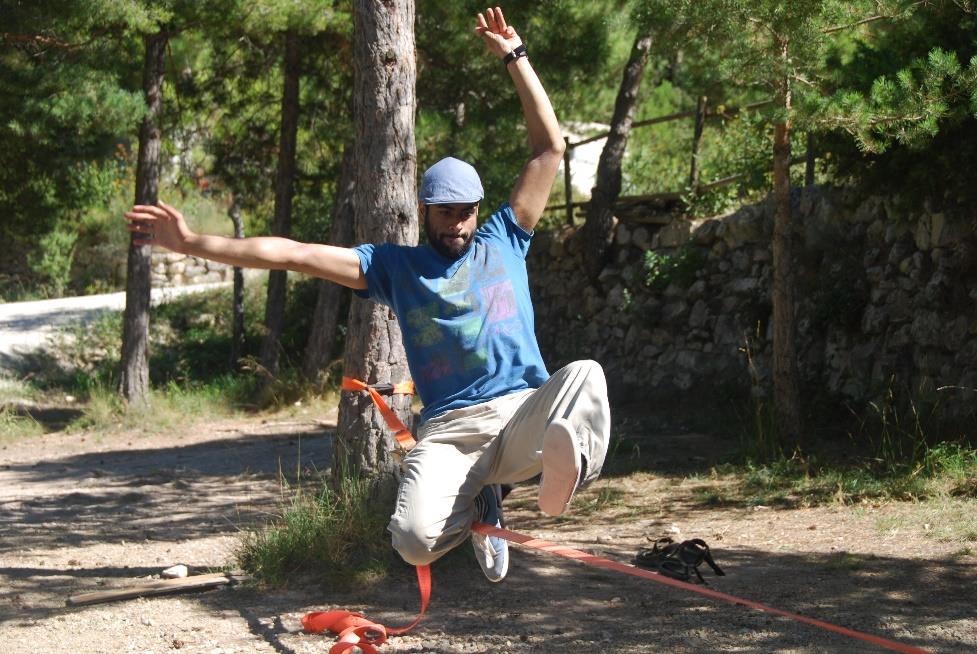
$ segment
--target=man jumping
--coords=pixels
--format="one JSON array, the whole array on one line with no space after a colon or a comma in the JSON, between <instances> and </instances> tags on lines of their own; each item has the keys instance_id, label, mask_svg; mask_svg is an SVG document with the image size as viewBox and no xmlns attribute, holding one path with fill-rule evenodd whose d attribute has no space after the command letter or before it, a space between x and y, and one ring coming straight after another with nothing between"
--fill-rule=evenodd
<instances>
[{"instance_id":1,"label":"man jumping","mask_svg":"<svg viewBox=\"0 0 977 654\"><path fill-rule=\"evenodd\" d=\"M303 243L277 237L229 238L191 233L179 211L161 201L158 207L138 205L125 215L136 244L148 244L241 267L294 270L352 287L358 295L388 305L398 317L410 371L424 405L415 448L406 456L394 512L388 527L394 548L411 565L429 564L471 536L479 563L489 581L502 581L509 567L507 541L470 532L473 521L501 526L501 485L520 482L541 474L538 507L550 516L564 513L578 487L597 478L604 461L611 429L606 384L600 365L592 361L576 361L549 376L537 344L525 259L535 227L545 208L565 147L553 108L529 61L522 41L498 7L477 15L476 32L506 68L516 88L526 122L532 152L507 200L481 227L476 226L483 189L477 172L467 163L448 157L431 166L422 177L418 207L428 241L420 245L368 244L352 248Z\"/></svg>"}]
</instances>

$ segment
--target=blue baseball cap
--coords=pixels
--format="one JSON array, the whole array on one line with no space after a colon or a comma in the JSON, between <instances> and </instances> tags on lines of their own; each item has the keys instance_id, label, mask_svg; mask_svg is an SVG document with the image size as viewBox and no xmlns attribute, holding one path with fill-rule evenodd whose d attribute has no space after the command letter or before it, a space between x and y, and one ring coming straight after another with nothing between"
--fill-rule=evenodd
<instances>
[{"instance_id":1,"label":"blue baseball cap","mask_svg":"<svg viewBox=\"0 0 977 654\"><path fill-rule=\"evenodd\" d=\"M452 157L446 157L427 169L422 178L419 196L419 201L430 204L475 203L480 201L484 196L483 188L479 177L474 167L467 163Z\"/></svg>"}]
</instances>

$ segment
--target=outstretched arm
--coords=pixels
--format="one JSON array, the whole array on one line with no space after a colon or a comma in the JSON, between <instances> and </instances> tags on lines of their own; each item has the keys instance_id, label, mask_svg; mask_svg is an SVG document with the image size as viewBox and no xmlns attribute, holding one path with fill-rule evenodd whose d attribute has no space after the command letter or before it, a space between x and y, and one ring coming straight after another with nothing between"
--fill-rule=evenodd
<instances>
[{"instance_id":1,"label":"outstretched arm","mask_svg":"<svg viewBox=\"0 0 977 654\"><path fill-rule=\"evenodd\" d=\"M360 267L359 257L352 249L320 244L304 243L280 237L255 237L240 239L194 233L187 226L182 214L172 206L160 201L157 206L137 205L124 214L127 221L127 229L138 236L134 241L136 245L157 245L173 251L240 267L270 269L287 269L323 278L354 289L367 289L367 284Z\"/></svg>"},{"instance_id":2,"label":"outstretched arm","mask_svg":"<svg viewBox=\"0 0 977 654\"><path fill-rule=\"evenodd\" d=\"M507 64L507 69L516 89L527 125L531 150L531 155L512 190L509 201L520 225L528 231L532 231L543 213L565 149L565 145L555 113L541 82L526 57L519 57ZM495 7L478 14L476 31L483 39L491 52L502 60L523 42L511 25L507 24L500 8Z\"/></svg>"}]
</instances>

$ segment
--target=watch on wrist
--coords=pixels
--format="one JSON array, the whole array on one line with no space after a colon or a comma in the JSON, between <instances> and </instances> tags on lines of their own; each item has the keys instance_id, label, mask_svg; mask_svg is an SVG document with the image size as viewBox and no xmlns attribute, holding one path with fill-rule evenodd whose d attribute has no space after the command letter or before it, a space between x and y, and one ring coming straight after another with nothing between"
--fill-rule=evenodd
<instances>
[{"instance_id":1,"label":"watch on wrist","mask_svg":"<svg viewBox=\"0 0 977 654\"><path fill-rule=\"evenodd\" d=\"M527 50L525 44L520 44L506 55L503 59L503 64L507 67L512 62L523 57L528 57Z\"/></svg>"}]
</instances>

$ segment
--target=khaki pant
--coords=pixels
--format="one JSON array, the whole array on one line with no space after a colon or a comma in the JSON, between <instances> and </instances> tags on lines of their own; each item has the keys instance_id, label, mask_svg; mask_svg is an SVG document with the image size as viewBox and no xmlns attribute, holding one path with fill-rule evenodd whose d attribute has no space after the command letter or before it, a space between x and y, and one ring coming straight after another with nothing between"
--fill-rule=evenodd
<instances>
[{"instance_id":1,"label":"khaki pant","mask_svg":"<svg viewBox=\"0 0 977 654\"><path fill-rule=\"evenodd\" d=\"M587 466L585 484L597 478L603 465L610 433L610 420L606 382L601 367L595 361L576 361L559 370L539 389L524 391L473 406L446 412L426 422L419 430L416 447L403 459L404 473L399 488L395 511L388 526L394 547L409 564L418 565L429 564L468 538L475 515L474 499L486 484L521 482L541 473L541 448L545 428L553 418L563 417L574 425Z\"/></svg>"}]
</instances>

